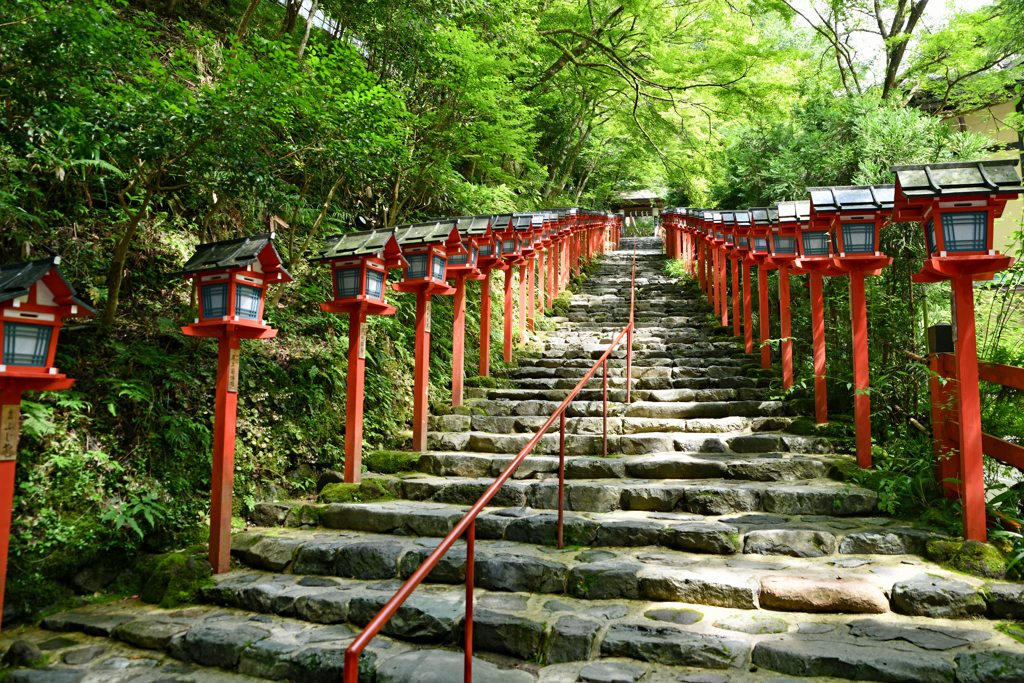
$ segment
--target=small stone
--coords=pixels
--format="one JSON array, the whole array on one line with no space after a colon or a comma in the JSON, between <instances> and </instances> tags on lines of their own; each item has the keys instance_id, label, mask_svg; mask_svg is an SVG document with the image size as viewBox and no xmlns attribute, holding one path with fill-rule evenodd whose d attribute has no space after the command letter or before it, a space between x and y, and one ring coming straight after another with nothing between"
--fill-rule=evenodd
<instances>
[{"instance_id":1,"label":"small stone","mask_svg":"<svg viewBox=\"0 0 1024 683\"><path fill-rule=\"evenodd\" d=\"M676 680L685 683L728 683L729 677L723 674L707 673L696 673L681 676Z\"/></svg>"},{"instance_id":2,"label":"small stone","mask_svg":"<svg viewBox=\"0 0 1024 683\"><path fill-rule=\"evenodd\" d=\"M400 654L387 660L376 667L375 680L379 683L451 683L462 679L464 670L465 659L462 653L443 650L418 650ZM473 680L478 683L533 683L534 678L529 672L513 669L500 669L490 662L475 658L472 663L473 667ZM340 674L336 680L340 680Z\"/></svg>"},{"instance_id":3,"label":"small stone","mask_svg":"<svg viewBox=\"0 0 1024 683\"><path fill-rule=\"evenodd\" d=\"M489 610L477 610L474 612L473 639L474 647L487 651L510 655L526 660L538 656L546 625L522 617Z\"/></svg>"},{"instance_id":4,"label":"small stone","mask_svg":"<svg viewBox=\"0 0 1024 683\"><path fill-rule=\"evenodd\" d=\"M923 649L932 650L946 650L990 639L990 634L978 631L937 626L917 627L885 623L872 620L859 620L849 624L853 637L864 637L877 641L905 640Z\"/></svg>"},{"instance_id":5,"label":"small stone","mask_svg":"<svg viewBox=\"0 0 1024 683\"><path fill-rule=\"evenodd\" d=\"M567 579L567 592L577 598L590 599L639 599L639 582L637 576L640 566L626 563L600 562L591 564L581 564L570 570Z\"/></svg>"},{"instance_id":6,"label":"small stone","mask_svg":"<svg viewBox=\"0 0 1024 683\"><path fill-rule=\"evenodd\" d=\"M492 556L478 557L475 563L475 581L477 586L490 590L514 592L558 593L564 592L567 567L559 563L526 556L497 554Z\"/></svg>"},{"instance_id":7,"label":"small stone","mask_svg":"<svg viewBox=\"0 0 1024 683\"><path fill-rule=\"evenodd\" d=\"M723 669L741 665L746 660L751 646L744 641L695 634L672 627L652 627L628 624L615 624L609 630L601 646L601 655L623 657L668 665Z\"/></svg>"},{"instance_id":8,"label":"small stone","mask_svg":"<svg viewBox=\"0 0 1024 683\"><path fill-rule=\"evenodd\" d=\"M657 519L677 521L703 521L704 517L701 515L675 513L653 512L647 515L648 519Z\"/></svg>"},{"instance_id":9,"label":"small stone","mask_svg":"<svg viewBox=\"0 0 1024 683\"><path fill-rule=\"evenodd\" d=\"M892 590L892 602L894 610L903 614L936 618L969 618L985 614L986 604L978 590L966 583L921 573L914 578L896 583Z\"/></svg>"},{"instance_id":10,"label":"small stone","mask_svg":"<svg viewBox=\"0 0 1024 683\"><path fill-rule=\"evenodd\" d=\"M644 615L646 618L658 621L664 621L681 625L690 625L701 621L704 615L700 611L689 609L682 609L663 608L646 611Z\"/></svg>"},{"instance_id":11,"label":"small stone","mask_svg":"<svg viewBox=\"0 0 1024 683\"><path fill-rule=\"evenodd\" d=\"M717 628L745 633L752 635L758 635L783 633L788 630L788 623L778 618L755 615L750 616L742 615L734 615L717 620L712 624Z\"/></svg>"},{"instance_id":12,"label":"small stone","mask_svg":"<svg viewBox=\"0 0 1024 683\"><path fill-rule=\"evenodd\" d=\"M823 623L803 622L798 622L798 633L803 634L814 635L828 633L833 631L837 628L835 625Z\"/></svg>"},{"instance_id":13,"label":"small stone","mask_svg":"<svg viewBox=\"0 0 1024 683\"><path fill-rule=\"evenodd\" d=\"M79 683L87 674L87 670L66 670L46 668L42 669L22 669L13 671L6 677L5 681L11 683Z\"/></svg>"},{"instance_id":14,"label":"small stone","mask_svg":"<svg viewBox=\"0 0 1024 683\"><path fill-rule=\"evenodd\" d=\"M649 600L678 602L744 609L756 609L760 587L756 578L749 576L740 576L711 569L703 569L694 571L651 567L641 575L640 586L642 596Z\"/></svg>"},{"instance_id":15,"label":"small stone","mask_svg":"<svg viewBox=\"0 0 1024 683\"><path fill-rule=\"evenodd\" d=\"M599 623L573 616L562 616L553 626L547 641L547 646L544 656L544 665L574 661L584 661L590 659L596 634L600 627Z\"/></svg>"},{"instance_id":16,"label":"small stone","mask_svg":"<svg viewBox=\"0 0 1024 683\"><path fill-rule=\"evenodd\" d=\"M598 662L584 667L579 676L578 681L585 683L636 683L648 672L644 667L632 664L613 662Z\"/></svg>"},{"instance_id":17,"label":"small stone","mask_svg":"<svg viewBox=\"0 0 1024 683\"><path fill-rule=\"evenodd\" d=\"M412 595L400 605L394 615L381 627L381 633L394 637L415 642L441 642L448 639L461 628L465 613L465 603L463 595L458 592L441 594ZM350 604L349 619L358 626L366 626L391 598L390 594L370 596L354 596Z\"/></svg>"},{"instance_id":18,"label":"small stone","mask_svg":"<svg viewBox=\"0 0 1024 683\"><path fill-rule=\"evenodd\" d=\"M38 645L39 649L43 651L49 651L67 648L78 644L78 641L65 637L59 637L44 641Z\"/></svg>"},{"instance_id":19,"label":"small stone","mask_svg":"<svg viewBox=\"0 0 1024 683\"><path fill-rule=\"evenodd\" d=\"M756 643L751 659L754 665L785 674L804 677L829 676L896 683L953 683L954 671L950 663L933 655L893 649L889 646L867 647L831 641L826 644L813 640L794 641L770 639Z\"/></svg>"},{"instance_id":20,"label":"small stone","mask_svg":"<svg viewBox=\"0 0 1024 683\"><path fill-rule=\"evenodd\" d=\"M527 607L528 600L525 596L513 594L499 594L489 593L480 597L475 600L475 604L482 608L489 609L495 609L510 612L519 612L524 611Z\"/></svg>"},{"instance_id":21,"label":"small stone","mask_svg":"<svg viewBox=\"0 0 1024 683\"><path fill-rule=\"evenodd\" d=\"M157 667L159 663L157 660L146 658L137 658L113 657L100 663L96 668L104 670L121 670L131 668L141 668L139 667L152 668Z\"/></svg>"},{"instance_id":22,"label":"small stone","mask_svg":"<svg viewBox=\"0 0 1024 683\"><path fill-rule=\"evenodd\" d=\"M555 612L570 612L575 611L575 608L558 600L549 600L544 605L544 610Z\"/></svg>"},{"instance_id":23,"label":"small stone","mask_svg":"<svg viewBox=\"0 0 1024 683\"><path fill-rule=\"evenodd\" d=\"M1008 619L1018 621L1024 620L1024 586L1019 584L1003 583L990 583L985 588L985 598L987 603L989 618Z\"/></svg>"},{"instance_id":24,"label":"small stone","mask_svg":"<svg viewBox=\"0 0 1024 683\"><path fill-rule=\"evenodd\" d=\"M1024 655L1017 653L1002 651L988 651L973 653L963 652L956 657L958 683L1013 683L1024 679Z\"/></svg>"},{"instance_id":25,"label":"small stone","mask_svg":"<svg viewBox=\"0 0 1024 683\"><path fill-rule=\"evenodd\" d=\"M851 558L847 559L842 559L827 563L833 566L841 568L855 568L866 565L875 563L875 560L856 558Z\"/></svg>"},{"instance_id":26,"label":"small stone","mask_svg":"<svg viewBox=\"0 0 1024 683\"><path fill-rule=\"evenodd\" d=\"M625 616L629 613L629 609L622 605L612 605L608 606L602 606L589 608L583 612L583 615L610 620L617 619Z\"/></svg>"},{"instance_id":27,"label":"small stone","mask_svg":"<svg viewBox=\"0 0 1024 683\"><path fill-rule=\"evenodd\" d=\"M505 528L505 536L508 540L536 545L544 545L553 546L557 545L557 515L547 514L543 514L514 520ZM590 546L595 538L599 525L595 522L580 517L567 516L563 517L563 537L565 545Z\"/></svg>"},{"instance_id":28,"label":"small stone","mask_svg":"<svg viewBox=\"0 0 1024 683\"><path fill-rule=\"evenodd\" d=\"M238 665L241 653L250 644L269 637L269 632L263 629L245 625L235 625L227 626L202 627L189 630L181 639L181 652L175 652L174 656L206 666L233 669Z\"/></svg>"},{"instance_id":29,"label":"small stone","mask_svg":"<svg viewBox=\"0 0 1024 683\"><path fill-rule=\"evenodd\" d=\"M860 532L847 535L841 543L839 552L843 554L873 554L888 555L911 554L923 554L925 550L928 540L934 537L933 533L919 529L907 528L892 528Z\"/></svg>"},{"instance_id":30,"label":"small stone","mask_svg":"<svg viewBox=\"0 0 1024 683\"><path fill-rule=\"evenodd\" d=\"M80 665L88 663L106 651L106 647L92 646L66 652L62 658L64 662L69 665Z\"/></svg>"},{"instance_id":31,"label":"small stone","mask_svg":"<svg viewBox=\"0 0 1024 683\"><path fill-rule=\"evenodd\" d=\"M763 577L761 582L760 603L763 608L790 611L815 612L883 613L889 612L889 604L881 590L875 584L862 580L854 580L806 579L797 577L777 576Z\"/></svg>"},{"instance_id":32,"label":"small stone","mask_svg":"<svg viewBox=\"0 0 1024 683\"><path fill-rule=\"evenodd\" d=\"M676 567L683 568L695 564L697 560L692 560L677 556L647 554L638 556L638 560L645 564L649 564Z\"/></svg>"},{"instance_id":33,"label":"small stone","mask_svg":"<svg viewBox=\"0 0 1024 683\"><path fill-rule=\"evenodd\" d=\"M588 550L576 555L575 559L581 562L590 563L607 562L605 561L614 560L617 556L613 553L597 550Z\"/></svg>"},{"instance_id":34,"label":"small stone","mask_svg":"<svg viewBox=\"0 0 1024 683\"><path fill-rule=\"evenodd\" d=\"M599 527L593 546L619 547L632 547L656 545L664 529L664 525L659 523L640 520L621 520L619 521L605 522Z\"/></svg>"},{"instance_id":35,"label":"small stone","mask_svg":"<svg viewBox=\"0 0 1024 683\"><path fill-rule=\"evenodd\" d=\"M664 530L661 542L668 547L689 552L698 552L716 554L733 554L739 552L742 545L737 527L711 522L697 522L672 526Z\"/></svg>"},{"instance_id":36,"label":"small stone","mask_svg":"<svg viewBox=\"0 0 1024 683\"><path fill-rule=\"evenodd\" d=\"M297 586L308 587L334 587L338 586L338 582L331 579L307 576L304 576L297 581Z\"/></svg>"},{"instance_id":37,"label":"small stone","mask_svg":"<svg viewBox=\"0 0 1024 683\"><path fill-rule=\"evenodd\" d=\"M750 514L734 517L725 518L720 521L725 523L734 524L761 525L773 525L784 524L788 522L789 518L776 515L760 514Z\"/></svg>"},{"instance_id":38,"label":"small stone","mask_svg":"<svg viewBox=\"0 0 1024 683\"><path fill-rule=\"evenodd\" d=\"M795 557L819 557L829 555L835 552L837 543L835 538L832 534L821 531L769 529L753 531L747 534L744 539L744 554L781 555Z\"/></svg>"},{"instance_id":39,"label":"small stone","mask_svg":"<svg viewBox=\"0 0 1024 683\"><path fill-rule=\"evenodd\" d=\"M31 667L39 665L45 661L45 657L39 648L32 644L26 641L19 640L12 643L2 660L3 665L14 667Z\"/></svg>"},{"instance_id":40,"label":"small stone","mask_svg":"<svg viewBox=\"0 0 1024 683\"><path fill-rule=\"evenodd\" d=\"M104 637L108 637L112 631L122 624L131 620L131 616L105 614L80 611L72 611L52 615L43 619L41 625L44 629L61 632L80 631L89 635Z\"/></svg>"}]
</instances>

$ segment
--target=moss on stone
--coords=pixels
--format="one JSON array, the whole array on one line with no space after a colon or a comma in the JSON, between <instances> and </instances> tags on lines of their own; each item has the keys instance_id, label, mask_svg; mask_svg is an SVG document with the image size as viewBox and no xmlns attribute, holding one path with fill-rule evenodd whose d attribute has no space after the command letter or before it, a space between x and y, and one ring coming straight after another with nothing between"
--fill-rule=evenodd
<instances>
[{"instance_id":1,"label":"moss on stone","mask_svg":"<svg viewBox=\"0 0 1024 683\"><path fill-rule=\"evenodd\" d=\"M384 474L395 474L401 472L414 471L421 453L400 451L375 451L364 456L363 463L369 471Z\"/></svg>"},{"instance_id":2,"label":"moss on stone","mask_svg":"<svg viewBox=\"0 0 1024 683\"><path fill-rule=\"evenodd\" d=\"M486 388L493 389L497 388L497 381L494 377L488 376L479 376L477 377L469 377L465 379L464 386L474 388Z\"/></svg>"},{"instance_id":3,"label":"moss on stone","mask_svg":"<svg viewBox=\"0 0 1024 683\"><path fill-rule=\"evenodd\" d=\"M939 539L930 539L926 545L926 557L934 562L964 573L984 578L1002 579L1006 576L1007 560L1003 553L991 544L970 540L964 542Z\"/></svg>"},{"instance_id":4,"label":"moss on stone","mask_svg":"<svg viewBox=\"0 0 1024 683\"><path fill-rule=\"evenodd\" d=\"M392 500L396 497L386 486L383 482L377 479L370 479L357 484L351 483L334 483L326 485L317 498L324 503L340 503L363 502L382 500Z\"/></svg>"},{"instance_id":5,"label":"moss on stone","mask_svg":"<svg viewBox=\"0 0 1024 683\"><path fill-rule=\"evenodd\" d=\"M1006 622L1003 622L996 625L995 629L1024 644L1024 625Z\"/></svg>"},{"instance_id":6,"label":"moss on stone","mask_svg":"<svg viewBox=\"0 0 1024 683\"><path fill-rule=\"evenodd\" d=\"M140 598L145 602L159 605L164 608L173 608L194 602L203 586L212 585L212 572L209 563L204 559L182 553L172 553L154 558L155 562L140 594Z\"/></svg>"},{"instance_id":7,"label":"moss on stone","mask_svg":"<svg viewBox=\"0 0 1024 683\"><path fill-rule=\"evenodd\" d=\"M791 421L784 431L791 434L802 436L809 436L829 438L851 438L856 434L852 426L840 418L835 418L830 422L818 425L813 418L802 416Z\"/></svg>"}]
</instances>

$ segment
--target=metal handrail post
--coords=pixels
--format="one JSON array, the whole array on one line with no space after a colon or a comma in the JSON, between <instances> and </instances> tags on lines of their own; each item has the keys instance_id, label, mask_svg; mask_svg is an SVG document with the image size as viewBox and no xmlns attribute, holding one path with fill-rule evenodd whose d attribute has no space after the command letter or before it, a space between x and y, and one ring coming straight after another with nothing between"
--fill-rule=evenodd
<instances>
[{"instance_id":1,"label":"metal handrail post","mask_svg":"<svg viewBox=\"0 0 1024 683\"><path fill-rule=\"evenodd\" d=\"M608 403L608 362L606 359L603 366L603 457L608 457L608 429L607 425L608 421L607 417Z\"/></svg>"},{"instance_id":2,"label":"metal handrail post","mask_svg":"<svg viewBox=\"0 0 1024 683\"><path fill-rule=\"evenodd\" d=\"M557 547L563 549L563 523L564 501L565 461L566 423L565 411L563 410L560 416L560 434L559 457L559 485L558 508Z\"/></svg>"},{"instance_id":3,"label":"metal handrail post","mask_svg":"<svg viewBox=\"0 0 1024 683\"><path fill-rule=\"evenodd\" d=\"M472 675L473 635L474 577L475 553L475 517L470 523L466 531L467 551L466 584L466 609L464 623L464 632L465 638L464 651L465 655L464 664L464 683L471 683Z\"/></svg>"}]
</instances>

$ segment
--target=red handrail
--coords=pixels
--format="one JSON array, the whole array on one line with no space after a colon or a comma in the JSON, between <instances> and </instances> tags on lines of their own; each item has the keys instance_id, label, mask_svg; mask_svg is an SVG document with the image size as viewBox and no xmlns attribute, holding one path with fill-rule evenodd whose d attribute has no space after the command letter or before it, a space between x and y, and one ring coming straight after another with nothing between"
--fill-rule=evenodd
<instances>
[{"instance_id":1,"label":"red handrail","mask_svg":"<svg viewBox=\"0 0 1024 683\"><path fill-rule=\"evenodd\" d=\"M556 417L560 417L559 482L557 548L563 547L564 471L565 449L565 412L568 406L584 387L599 367L603 367L604 414L604 452L607 456L607 362L611 353L627 334L627 404L629 400L630 367L632 360L632 339L635 280L635 241L631 282L630 322L616 337L593 366L503 472L389 601L367 625L346 650L344 658L343 683L358 683L358 661L359 655L464 532L467 542L465 637L464 683L470 683L472 678L472 654L473 648L472 631L475 537L475 519L492 498L536 445L553 423Z\"/></svg>"}]
</instances>

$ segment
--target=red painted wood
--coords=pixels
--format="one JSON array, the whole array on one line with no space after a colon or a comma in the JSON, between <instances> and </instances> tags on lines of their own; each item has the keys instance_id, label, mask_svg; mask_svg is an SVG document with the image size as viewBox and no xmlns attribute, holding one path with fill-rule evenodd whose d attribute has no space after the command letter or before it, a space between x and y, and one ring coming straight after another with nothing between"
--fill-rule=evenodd
<instances>
[{"instance_id":1,"label":"red painted wood","mask_svg":"<svg viewBox=\"0 0 1024 683\"><path fill-rule=\"evenodd\" d=\"M473 618L475 578L474 574L475 564L475 517L466 528L466 548L467 554L466 577L466 609L464 621L464 683L471 683L472 677L472 661L474 645L473 638Z\"/></svg>"},{"instance_id":2,"label":"red painted wood","mask_svg":"<svg viewBox=\"0 0 1024 683\"><path fill-rule=\"evenodd\" d=\"M456 277L455 282L455 290L453 305L453 337L452 360L452 406L458 406L463 404L463 388L465 369L465 322L466 282L465 277Z\"/></svg>"},{"instance_id":3,"label":"red painted wood","mask_svg":"<svg viewBox=\"0 0 1024 683\"><path fill-rule=\"evenodd\" d=\"M698 282L701 290L706 291L705 255L703 246L703 242L699 241L697 243L697 263L698 261L697 272Z\"/></svg>"},{"instance_id":4,"label":"red painted wood","mask_svg":"<svg viewBox=\"0 0 1024 683\"><path fill-rule=\"evenodd\" d=\"M490 331L491 305L490 286L491 280L489 269L481 283L481 321L480 344L479 375L484 377L489 376Z\"/></svg>"},{"instance_id":5,"label":"red painted wood","mask_svg":"<svg viewBox=\"0 0 1024 683\"><path fill-rule=\"evenodd\" d=\"M237 401L237 391L228 391L231 349L240 349L240 339L232 337L219 337L218 342L218 362L215 401L215 418L213 442L209 559L214 574L230 571L230 546Z\"/></svg>"},{"instance_id":6,"label":"red painted wood","mask_svg":"<svg viewBox=\"0 0 1024 683\"><path fill-rule=\"evenodd\" d=\"M983 471L978 362L977 357L973 285L971 275L962 275L952 280L956 307L955 316L957 339L956 343L957 401L960 423L959 453L963 487L962 501L964 522L964 537L969 540L987 541Z\"/></svg>"},{"instance_id":7,"label":"red painted wood","mask_svg":"<svg viewBox=\"0 0 1024 683\"><path fill-rule=\"evenodd\" d=\"M872 467L870 398L868 393L869 387L869 368L866 299L865 290L865 276L863 272L850 272L850 290L852 333L853 338L852 357L854 388L854 407L856 431L856 452L858 466L865 469Z\"/></svg>"},{"instance_id":8,"label":"red painted wood","mask_svg":"<svg viewBox=\"0 0 1024 683\"><path fill-rule=\"evenodd\" d=\"M729 305L728 301L729 297L728 276L728 259L725 252L721 251L719 258L720 277L719 284L721 292L720 301L721 308L720 312L721 316L721 325L726 328L729 323Z\"/></svg>"},{"instance_id":9,"label":"red painted wood","mask_svg":"<svg viewBox=\"0 0 1024 683\"><path fill-rule=\"evenodd\" d=\"M0 462L0 617L2 617L2 610L8 558L10 530L12 517L13 497L16 469L16 460ZM13 405L20 406L21 400L21 390L5 389L0 392L0 407Z\"/></svg>"},{"instance_id":10,"label":"red painted wood","mask_svg":"<svg viewBox=\"0 0 1024 683\"><path fill-rule=\"evenodd\" d=\"M789 268L788 266L779 266L780 308L781 358L783 373L783 388L788 391L793 385L793 361L792 352Z\"/></svg>"},{"instance_id":11,"label":"red painted wood","mask_svg":"<svg viewBox=\"0 0 1024 683\"><path fill-rule=\"evenodd\" d=\"M504 310L503 339L503 360L510 363L512 359L513 343L513 296L512 292L513 288L513 276L514 266L510 266L504 272L504 298L503 302Z\"/></svg>"},{"instance_id":12,"label":"red painted wood","mask_svg":"<svg viewBox=\"0 0 1024 683\"><path fill-rule=\"evenodd\" d=\"M349 313L349 342L346 411L346 455L344 465L344 478L346 483L359 483L361 479L361 459L364 395L365 358L360 358L360 326L368 319L365 311Z\"/></svg>"},{"instance_id":13,"label":"red painted wood","mask_svg":"<svg viewBox=\"0 0 1024 683\"><path fill-rule=\"evenodd\" d=\"M929 366L933 373L929 380L931 396L931 411L933 434L933 446L936 457L936 478L943 485L945 497L951 499L959 499L959 486L948 480L960 480L959 469L959 458L956 452L955 439L951 439L949 424L957 421L955 387L955 382L940 382L939 377L948 378L955 374L955 357L950 354L938 354L930 357Z\"/></svg>"},{"instance_id":14,"label":"red painted wood","mask_svg":"<svg viewBox=\"0 0 1024 683\"><path fill-rule=\"evenodd\" d=\"M1020 390L1024 390L1024 368L994 363L981 362L979 365L979 379L999 384Z\"/></svg>"},{"instance_id":15,"label":"red painted wood","mask_svg":"<svg viewBox=\"0 0 1024 683\"><path fill-rule=\"evenodd\" d=\"M534 332L535 328L536 303L535 298L535 256L530 256L528 263L528 304L526 325L526 329L530 332Z\"/></svg>"},{"instance_id":16,"label":"red painted wood","mask_svg":"<svg viewBox=\"0 0 1024 683\"><path fill-rule=\"evenodd\" d=\"M719 250L714 247L712 251L713 265L713 274L711 286L711 291L713 291L713 310L714 314L719 315L721 311L720 302L720 285Z\"/></svg>"},{"instance_id":17,"label":"red painted wood","mask_svg":"<svg viewBox=\"0 0 1024 683\"><path fill-rule=\"evenodd\" d=\"M429 371L430 332L427 324L428 318L427 308L429 304L431 295L421 292L417 295L417 302L415 328L415 358L413 408L413 434L412 451L423 452L427 450L427 439Z\"/></svg>"},{"instance_id":18,"label":"red painted wood","mask_svg":"<svg viewBox=\"0 0 1024 683\"><path fill-rule=\"evenodd\" d=\"M527 283L526 264L519 265L518 306L518 328L520 332L520 342L525 341L527 328L526 325L526 319Z\"/></svg>"},{"instance_id":19,"label":"red painted wood","mask_svg":"<svg viewBox=\"0 0 1024 683\"><path fill-rule=\"evenodd\" d=\"M741 307L740 276L739 272L740 264L740 260L734 255L730 256L732 275L732 303L733 307L732 311L733 323L733 336L738 337L742 336L741 323L742 325L741 312Z\"/></svg>"},{"instance_id":20,"label":"red painted wood","mask_svg":"<svg viewBox=\"0 0 1024 683\"><path fill-rule=\"evenodd\" d=\"M547 266L548 272L547 280L548 294L548 308L553 308L553 303L557 295L556 270L557 243L552 243L548 250Z\"/></svg>"},{"instance_id":21,"label":"red painted wood","mask_svg":"<svg viewBox=\"0 0 1024 683\"><path fill-rule=\"evenodd\" d=\"M821 270L814 270L810 272L813 355L816 421L820 424L828 422L827 407L826 358L824 311L823 292L823 276Z\"/></svg>"},{"instance_id":22,"label":"red painted wood","mask_svg":"<svg viewBox=\"0 0 1024 683\"><path fill-rule=\"evenodd\" d=\"M745 352L748 354L753 354L752 301L750 270L746 264L741 263L743 292L743 326L745 342Z\"/></svg>"},{"instance_id":23,"label":"red painted wood","mask_svg":"<svg viewBox=\"0 0 1024 683\"><path fill-rule=\"evenodd\" d=\"M758 265L759 322L759 337L760 343L761 365L762 369L769 369L771 365L771 351L769 345L765 343L769 338L769 303L767 279L768 268L764 265Z\"/></svg>"}]
</instances>

